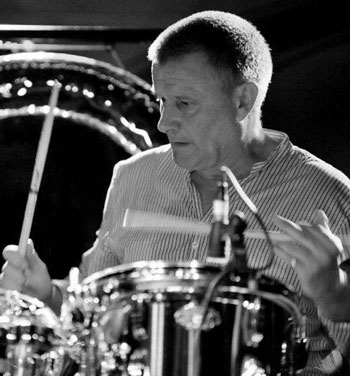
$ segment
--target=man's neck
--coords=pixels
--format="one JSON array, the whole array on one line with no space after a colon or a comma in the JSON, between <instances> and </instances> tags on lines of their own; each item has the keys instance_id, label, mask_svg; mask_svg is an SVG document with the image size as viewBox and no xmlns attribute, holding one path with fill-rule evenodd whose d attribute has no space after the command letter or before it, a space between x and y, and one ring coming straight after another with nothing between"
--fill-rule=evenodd
<instances>
[{"instance_id":1,"label":"man's neck","mask_svg":"<svg viewBox=\"0 0 350 376\"><path fill-rule=\"evenodd\" d=\"M258 137L242 142L241 150L238 157L230 161L223 161L223 165L227 166L233 172L237 179L241 180L248 177L254 164L267 160L277 147L279 142L269 136L262 130ZM208 190L215 189L217 183L221 177L221 165L216 168L212 168L205 170L194 171L191 175L191 179L198 189L202 188Z\"/></svg>"}]
</instances>

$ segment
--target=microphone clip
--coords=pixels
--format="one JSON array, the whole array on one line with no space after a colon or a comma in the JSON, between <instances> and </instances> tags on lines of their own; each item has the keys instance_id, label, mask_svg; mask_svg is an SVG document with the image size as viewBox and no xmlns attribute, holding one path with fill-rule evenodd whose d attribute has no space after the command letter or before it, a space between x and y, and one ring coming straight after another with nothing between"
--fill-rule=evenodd
<instances>
[{"instance_id":1,"label":"microphone clip","mask_svg":"<svg viewBox=\"0 0 350 376\"><path fill-rule=\"evenodd\" d=\"M244 213L236 210L230 221L227 231L230 238L231 248L231 252L229 261L227 266L233 269L234 273L240 275L248 275L250 271L248 267L247 256L247 251L245 245L244 231L246 230L247 224Z\"/></svg>"},{"instance_id":2,"label":"microphone clip","mask_svg":"<svg viewBox=\"0 0 350 376\"><path fill-rule=\"evenodd\" d=\"M229 206L228 185L225 173L223 173L221 180L218 181L217 186L218 186L217 191L216 197L213 201L212 212L213 210L213 220L209 240L209 247L208 258L213 259L222 260L226 258L227 254L227 250L229 242L229 237L227 233L227 228L229 224L228 214L229 212Z\"/></svg>"}]
</instances>

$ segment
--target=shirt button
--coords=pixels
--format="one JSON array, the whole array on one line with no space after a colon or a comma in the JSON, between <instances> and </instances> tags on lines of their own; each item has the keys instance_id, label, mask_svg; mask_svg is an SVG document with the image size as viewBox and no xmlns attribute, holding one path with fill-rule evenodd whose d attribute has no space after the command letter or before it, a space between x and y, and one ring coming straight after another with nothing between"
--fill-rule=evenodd
<instances>
[{"instance_id":1,"label":"shirt button","mask_svg":"<svg viewBox=\"0 0 350 376\"><path fill-rule=\"evenodd\" d=\"M199 246L199 243L197 241L193 241L195 242L192 242L192 248L193 250L197 250Z\"/></svg>"}]
</instances>

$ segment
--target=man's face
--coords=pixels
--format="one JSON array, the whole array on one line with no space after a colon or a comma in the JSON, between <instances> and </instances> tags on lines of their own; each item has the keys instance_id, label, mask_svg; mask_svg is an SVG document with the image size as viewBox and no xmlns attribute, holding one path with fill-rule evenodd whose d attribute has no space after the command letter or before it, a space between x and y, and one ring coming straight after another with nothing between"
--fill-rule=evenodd
<instances>
[{"instance_id":1,"label":"man's face","mask_svg":"<svg viewBox=\"0 0 350 376\"><path fill-rule=\"evenodd\" d=\"M155 93L159 99L161 116L158 125L160 131L166 134L171 144L175 163L184 168L199 171L218 171L222 165L232 163L232 158L238 158L240 138L239 128L236 124L236 112L232 97L223 91L223 86L218 74L206 61L204 54L200 53L192 53L180 58L169 61L162 65L154 65L152 71L153 84Z\"/></svg>"}]
</instances>

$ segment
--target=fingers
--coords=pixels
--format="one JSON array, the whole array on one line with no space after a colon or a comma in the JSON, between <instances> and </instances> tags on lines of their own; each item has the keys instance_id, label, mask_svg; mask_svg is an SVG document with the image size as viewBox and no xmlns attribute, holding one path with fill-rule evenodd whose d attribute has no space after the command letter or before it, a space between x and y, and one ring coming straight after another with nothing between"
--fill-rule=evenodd
<instances>
[{"instance_id":1,"label":"fingers","mask_svg":"<svg viewBox=\"0 0 350 376\"><path fill-rule=\"evenodd\" d=\"M281 216L276 215L272 218L273 222L291 236L294 237L298 236L303 227L310 227L312 226L317 227L321 226L329 230L330 229L329 224L329 220L325 213L321 210L317 210L315 214L314 220L312 224L310 224L303 222L295 223Z\"/></svg>"},{"instance_id":2,"label":"fingers","mask_svg":"<svg viewBox=\"0 0 350 376\"><path fill-rule=\"evenodd\" d=\"M329 268L333 269L337 267L339 256L343 248L340 239L330 232L328 219L324 212L320 210L316 213L314 224L297 224L289 220L279 216L273 218L274 223L278 225L290 238L290 242L286 241L282 241L276 242L276 255L282 258L290 264L295 264L295 259L300 267L305 269L317 267L321 269Z\"/></svg>"},{"instance_id":3,"label":"fingers","mask_svg":"<svg viewBox=\"0 0 350 376\"><path fill-rule=\"evenodd\" d=\"M0 275L0 287L12 290L16 290L24 294L35 297L45 303L50 300L52 293L52 285L50 276L45 263L41 260L36 252L35 253L33 242L29 240L24 257L18 253L18 246L11 245L6 247L3 252L3 255L6 261L2 269L2 273Z\"/></svg>"},{"instance_id":4,"label":"fingers","mask_svg":"<svg viewBox=\"0 0 350 376\"><path fill-rule=\"evenodd\" d=\"M343 249L342 243L340 239L335 235L327 228L323 226L319 225L309 226L303 227L303 231L304 237L308 242L310 246L319 247L318 253L322 252L325 250L329 250L330 253L335 254L339 254Z\"/></svg>"},{"instance_id":5,"label":"fingers","mask_svg":"<svg viewBox=\"0 0 350 376\"><path fill-rule=\"evenodd\" d=\"M25 255L25 258L30 269L34 270L36 266L43 263L36 251L35 252L34 245L31 239L29 239L28 242Z\"/></svg>"},{"instance_id":6,"label":"fingers","mask_svg":"<svg viewBox=\"0 0 350 376\"><path fill-rule=\"evenodd\" d=\"M288 248L288 247L287 243L280 243L279 245L275 246L274 250L275 256L279 257L281 259L286 263L293 267L294 267L296 263L300 264L300 260L296 257L294 255L295 252L291 252Z\"/></svg>"},{"instance_id":7,"label":"fingers","mask_svg":"<svg viewBox=\"0 0 350 376\"><path fill-rule=\"evenodd\" d=\"M24 285L26 281L26 274L25 270L26 270L23 266L23 262L16 262L18 261L17 257L11 257L15 253L12 251L7 251L11 253L9 253L9 259L13 258L15 262L6 261L2 268L2 272L0 275L0 284L1 288L13 290L18 290L16 291L22 292Z\"/></svg>"},{"instance_id":8,"label":"fingers","mask_svg":"<svg viewBox=\"0 0 350 376\"><path fill-rule=\"evenodd\" d=\"M5 289L16 290L20 292L22 292L24 286L26 281L25 271L12 265L7 262L3 267L3 271L0 275L0 286Z\"/></svg>"},{"instance_id":9,"label":"fingers","mask_svg":"<svg viewBox=\"0 0 350 376\"><path fill-rule=\"evenodd\" d=\"M305 235L304 229L307 226L303 225L297 224L287 219L280 216L273 217L273 222L278 226L290 237L290 241L276 241L275 244L276 249L279 249L279 255L284 254L284 260L286 257L290 264L294 259L300 261L306 257L302 249L304 247L309 247L310 243L309 239Z\"/></svg>"},{"instance_id":10,"label":"fingers","mask_svg":"<svg viewBox=\"0 0 350 376\"><path fill-rule=\"evenodd\" d=\"M315 217L313 223L315 225L319 225L324 227L328 229L330 229L329 224L329 220L325 213L321 210L317 210L315 214Z\"/></svg>"},{"instance_id":11,"label":"fingers","mask_svg":"<svg viewBox=\"0 0 350 376\"><path fill-rule=\"evenodd\" d=\"M28 243L25 257L21 256L18 251L18 245L9 245L4 248L3 253L3 257L6 261L2 268L2 272L0 275L0 286L5 289L16 290L20 292L25 292L25 285L27 281L27 276L30 275L30 266L28 262L32 256L34 249L33 242L30 240ZM27 253L30 256L28 261Z\"/></svg>"},{"instance_id":12,"label":"fingers","mask_svg":"<svg viewBox=\"0 0 350 376\"><path fill-rule=\"evenodd\" d=\"M35 265L42 263L42 261L35 250L34 245L31 239L29 239L26 250L25 257L23 257L19 254L17 245L9 245L4 248L3 253L3 258L11 264L19 268L26 269L28 268L32 270Z\"/></svg>"},{"instance_id":13,"label":"fingers","mask_svg":"<svg viewBox=\"0 0 350 376\"><path fill-rule=\"evenodd\" d=\"M287 242L280 242L279 244L275 246L274 250L275 252L275 256L279 257L281 259L292 267L295 268L296 266L301 267L303 267L307 262L307 255L301 251L300 247L298 247L295 243Z\"/></svg>"},{"instance_id":14,"label":"fingers","mask_svg":"<svg viewBox=\"0 0 350 376\"><path fill-rule=\"evenodd\" d=\"M3 253L3 257L7 262L15 267L22 269L26 269L28 267L26 259L21 256L18 251L18 246L16 245L9 245L4 248Z\"/></svg>"},{"instance_id":15,"label":"fingers","mask_svg":"<svg viewBox=\"0 0 350 376\"><path fill-rule=\"evenodd\" d=\"M300 225L297 224L281 216L275 215L276 216L272 217L272 221L293 239L297 239L300 235L302 230L301 229Z\"/></svg>"},{"instance_id":16,"label":"fingers","mask_svg":"<svg viewBox=\"0 0 350 376\"><path fill-rule=\"evenodd\" d=\"M332 250L340 248L342 249L340 240L330 231L327 218L323 211L319 210L316 214L315 223L313 224L302 223L297 224L285 218L278 216L273 217L273 222L283 230L290 238L290 240L298 244L303 247L309 248L316 255L328 248L332 248Z\"/></svg>"}]
</instances>

